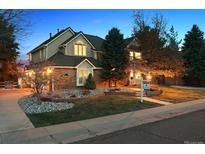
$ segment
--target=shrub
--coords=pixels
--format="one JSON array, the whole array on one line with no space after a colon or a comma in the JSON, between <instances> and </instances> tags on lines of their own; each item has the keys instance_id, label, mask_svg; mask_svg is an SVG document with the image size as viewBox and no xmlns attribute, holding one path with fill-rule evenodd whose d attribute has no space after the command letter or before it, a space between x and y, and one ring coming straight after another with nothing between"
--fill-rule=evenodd
<instances>
[{"instance_id":1,"label":"shrub","mask_svg":"<svg viewBox=\"0 0 205 154\"><path fill-rule=\"evenodd\" d=\"M86 88L84 89L88 89L91 90L96 89L96 85L94 80L93 79L91 72L88 76L88 77L84 86Z\"/></svg>"}]
</instances>

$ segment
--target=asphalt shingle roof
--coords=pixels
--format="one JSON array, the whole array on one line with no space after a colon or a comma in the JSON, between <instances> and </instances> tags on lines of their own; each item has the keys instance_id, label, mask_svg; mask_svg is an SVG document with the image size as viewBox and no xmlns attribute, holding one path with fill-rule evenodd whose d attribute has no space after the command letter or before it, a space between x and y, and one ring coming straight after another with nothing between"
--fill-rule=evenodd
<instances>
[{"instance_id":1,"label":"asphalt shingle roof","mask_svg":"<svg viewBox=\"0 0 205 154\"><path fill-rule=\"evenodd\" d=\"M97 36L86 34L84 34L89 41L93 44L96 49L96 50L101 51L103 51L102 44L103 46L104 39L101 38Z\"/></svg>"},{"instance_id":2,"label":"asphalt shingle roof","mask_svg":"<svg viewBox=\"0 0 205 154\"><path fill-rule=\"evenodd\" d=\"M64 55L63 53L59 52L57 52L57 53L48 59L48 62L52 64L50 65L57 66L69 66L74 67L81 63L83 60L87 59L96 67L101 67L101 65L99 61L91 57L78 56L74 56Z\"/></svg>"},{"instance_id":3,"label":"asphalt shingle roof","mask_svg":"<svg viewBox=\"0 0 205 154\"><path fill-rule=\"evenodd\" d=\"M95 48L95 50L99 51L103 51L103 46L102 48L104 40L104 39L97 36L88 34L84 34L84 33L80 31L81 32L76 32L72 31L75 33L72 37L68 38L65 42L62 43L62 45L68 42L78 35L80 33L82 33L89 41ZM28 53L34 53L36 50L38 48L44 45L45 45L60 35L67 30L69 29L73 30L69 27L65 29L64 29L57 33L55 35L43 42L35 48ZM127 46L134 38L135 37L129 37L131 38L127 38L126 37L125 42Z\"/></svg>"},{"instance_id":4,"label":"asphalt shingle roof","mask_svg":"<svg viewBox=\"0 0 205 154\"><path fill-rule=\"evenodd\" d=\"M60 31L50 38L46 40L39 45L29 52L30 53L32 53L36 51L36 49L43 45L45 45L60 35L68 29L71 27L69 27Z\"/></svg>"}]
</instances>

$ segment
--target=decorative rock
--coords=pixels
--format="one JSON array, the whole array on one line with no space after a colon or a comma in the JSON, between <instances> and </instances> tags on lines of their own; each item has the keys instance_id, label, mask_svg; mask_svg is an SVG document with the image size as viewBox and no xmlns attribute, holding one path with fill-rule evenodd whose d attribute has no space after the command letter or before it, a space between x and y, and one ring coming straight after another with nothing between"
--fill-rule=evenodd
<instances>
[{"instance_id":1,"label":"decorative rock","mask_svg":"<svg viewBox=\"0 0 205 154\"><path fill-rule=\"evenodd\" d=\"M41 102L40 105L37 101L37 98L35 97L30 97L26 96L28 97L23 97L23 98L18 101L20 102L18 102L20 106L24 112L29 114L40 113L49 112L53 112L57 111L70 109L74 107L74 104L73 103L69 103L61 102L63 103L47 102Z\"/></svg>"}]
</instances>

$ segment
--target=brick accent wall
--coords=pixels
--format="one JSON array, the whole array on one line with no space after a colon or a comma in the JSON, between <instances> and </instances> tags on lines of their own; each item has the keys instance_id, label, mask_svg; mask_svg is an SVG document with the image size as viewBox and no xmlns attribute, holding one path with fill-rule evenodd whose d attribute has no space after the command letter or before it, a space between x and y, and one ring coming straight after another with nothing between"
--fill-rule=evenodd
<instances>
[{"instance_id":1,"label":"brick accent wall","mask_svg":"<svg viewBox=\"0 0 205 154\"><path fill-rule=\"evenodd\" d=\"M66 89L76 87L76 69L68 68L55 68L54 71L53 76L54 74L53 78L54 76L54 89L57 90L62 89Z\"/></svg>"},{"instance_id":2,"label":"brick accent wall","mask_svg":"<svg viewBox=\"0 0 205 154\"><path fill-rule=\"evenodd\" d=\"M54 84L54 89L57 90L64 89L75 88L76 86L76 69L68 68L55 68L53 72ZM100 69L95 69L94 71L93 69L94 76L94 80L96 83L96 87L99 88L108 88L108 81L104 81L101 77L102 70ZM117 82L117 86L123 86L127 83L127 79L125 79Z\"/></svg>"},{"instance_id":3,"label":"brick accent wall","mask_svg":"<svg viewBox=\"0 0 205 154\"><path fill-rule=\"evenodd\" d=\"M105 81L103 81L103 79L101 77L102 70L101 69L97 69L93 71L94 75L94 80L96 84L96 87L99 88L103 88L107 86L107 82Z\"/></svg>"}]
</instances>

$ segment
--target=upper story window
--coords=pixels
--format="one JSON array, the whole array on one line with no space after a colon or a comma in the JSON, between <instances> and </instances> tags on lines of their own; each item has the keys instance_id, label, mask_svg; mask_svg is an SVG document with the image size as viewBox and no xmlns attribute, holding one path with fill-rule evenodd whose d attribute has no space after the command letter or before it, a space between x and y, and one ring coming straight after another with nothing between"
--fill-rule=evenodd
<instances>
[{"instance_id":1,"label":"upper story window","mask_svg":"<svg viewBox=\"0 0 205 154\"><path fill-rule=\"evenodd\" d=\"M75 44L74 47L74 54L78 56L86 56L87 55L86 46L82 44Z\"/></svg>"},{"instance_id":2,"label":"upper story window","mask_svg":"<svg viewBox=\"0 0 205 154\"><path fill-rule=\"evenodd\" d=\"M130 51L130 60L137 59L141 59L141 53L139 52Z\"/></svg>"},{"instance_id":3,"label":"upper story window","mask_svg":"<svg viewBox=\"0 0 205 154\"><path fill-rule=\"evenodd\" d=\"M44 59L46 57L46 53L44 49L43 49L39 51L40 53L40 59Z\"/></svg>"},{"instance_id":4,"label":"upper story window","mask_svg":"<svg viewBox=\"0 0 205 154\"><path fill-rule=\"evenodd\" d=\"M29 61L32 61L32 54L30 52L28 55Z\"/></svg>"}]
</instances>

